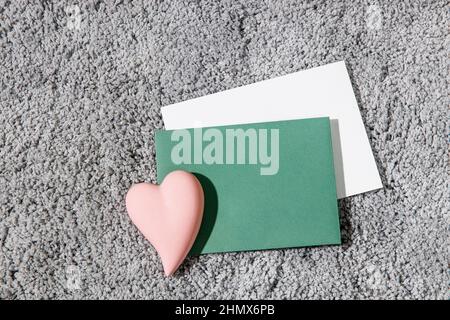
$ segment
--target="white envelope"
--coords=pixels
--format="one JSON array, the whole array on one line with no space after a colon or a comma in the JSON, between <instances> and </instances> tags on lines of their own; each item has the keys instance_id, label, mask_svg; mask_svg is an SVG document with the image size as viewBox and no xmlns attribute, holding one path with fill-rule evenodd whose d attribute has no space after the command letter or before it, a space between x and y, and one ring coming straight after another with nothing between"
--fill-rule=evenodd
<instances>
[{"instance_id":1,"label":"white envelope","mask_svg":"<svg viewBox=\"0 0 450 320\"><path fill-rule=\"evenodd\" d=\"M274 121L328 116L331 120L332 136L337 193L338 199L376 189L382 188L382 184L353 91L345 63L342 61L302 71L217 93L163 107L162 112L166 130Z\"/></svg>"}]
</instances>

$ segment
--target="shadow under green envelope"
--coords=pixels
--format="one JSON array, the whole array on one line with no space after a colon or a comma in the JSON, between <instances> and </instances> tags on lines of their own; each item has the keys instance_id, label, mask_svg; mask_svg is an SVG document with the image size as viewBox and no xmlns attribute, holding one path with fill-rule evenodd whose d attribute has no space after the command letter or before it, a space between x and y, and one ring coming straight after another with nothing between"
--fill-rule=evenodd
<instances>
[{"instance_id":1,"label":"shadow under green envelope","mask_svg":"<svg viewBox=\"0 0 450 320\"><path fill-rule=\"evenodd\" d=\"M201 228L190 253L192 255L208 253L257 250L337 244L341 244L329 117L308 119L246 124L208 128L167 131L157 131L156 136L157 175L159 184L169 172L176 170L184 170L194 173L203 187L205 198L205 207Z\"/></svg>"}]
</instances>

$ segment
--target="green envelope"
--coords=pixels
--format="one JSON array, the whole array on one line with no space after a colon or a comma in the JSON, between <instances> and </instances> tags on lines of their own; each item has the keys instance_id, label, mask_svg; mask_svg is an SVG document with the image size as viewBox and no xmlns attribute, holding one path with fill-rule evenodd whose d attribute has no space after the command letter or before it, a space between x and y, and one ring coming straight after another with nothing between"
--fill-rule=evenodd
<instances>
[{"instance_id":1,"label":"green envelope","mask_svg":"<svg viewBox=\"0 0 450 320\"><path fill-rule=\"evenodd\" d=\"M176 170L184 170L194 173L202 185L205 197L205 207L201 228L190 253L192 255L208 253L257 250L337 244L341 243L329 118L306 119L182 130L158 131L156 137L157 176L159 184L169 172Z\"/></svg>"}]
</instances>

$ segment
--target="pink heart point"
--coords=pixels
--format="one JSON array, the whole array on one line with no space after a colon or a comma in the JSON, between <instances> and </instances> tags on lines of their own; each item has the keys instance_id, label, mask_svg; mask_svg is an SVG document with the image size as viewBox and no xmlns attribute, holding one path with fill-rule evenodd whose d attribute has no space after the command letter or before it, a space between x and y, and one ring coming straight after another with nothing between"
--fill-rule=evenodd
<instances>
[{"instance_id":1,"label":"pink heart point","mask_svg":"<svg viewBox=\"0 0 450 320\"><path fill-rule=\"evenodd\" d=\"M200 183L193 174L178 170L168 174L160 186L147 183L140 183L132 186L126 195L126 206L130 218L144 236L153 246L161 258L166 276L172 275L178 268L187 255L193 244L197 235L202 221L204 205L204 194Z\"/></svg>"}]
</instances>

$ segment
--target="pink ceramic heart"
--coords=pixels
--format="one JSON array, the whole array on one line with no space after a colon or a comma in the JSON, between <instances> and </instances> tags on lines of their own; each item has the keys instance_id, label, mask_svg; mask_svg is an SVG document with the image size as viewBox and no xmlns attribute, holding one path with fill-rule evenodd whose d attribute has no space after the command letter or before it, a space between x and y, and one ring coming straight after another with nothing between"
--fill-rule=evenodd
<instances>
[{"instance_id":1,"label":"pink ceramic heart","mask_svg":"<svg viewBox=\"0 0 450 320\"><path fill-rule=\"evenodd\" d=\"M156 249L161 258L165 274L168 276L174 273L189 252L194 242L200 227L203 214L204 202L204 197L201 185L193 174L183 171L174 171L167 175L160 186L147 183L134 184L128 192L126 198L126 207L131 220Z\"/></svg>"}]
</instances>

